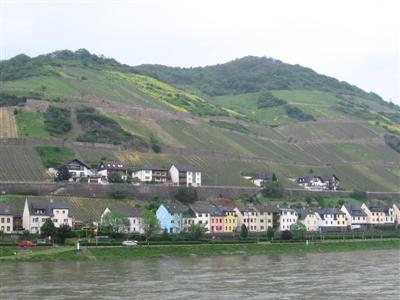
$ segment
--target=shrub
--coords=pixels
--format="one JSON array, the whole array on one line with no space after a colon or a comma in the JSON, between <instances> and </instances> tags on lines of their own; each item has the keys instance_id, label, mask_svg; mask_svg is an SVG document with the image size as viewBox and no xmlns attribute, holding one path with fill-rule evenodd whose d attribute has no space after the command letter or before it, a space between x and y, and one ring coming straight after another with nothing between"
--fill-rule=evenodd
<instances>
[{"instance_id":1,"label":"shrub","mask_svg":"<svg viewBox=\"0 0 400 300\"><path fill-rule=\"evenodd\" d=\"M113 191L111 195L112 195L112 198L117 199L122 199L126 198L126 192L123 188L119 187L114 190L116 191Z\"/></svg>"},{"instance_id":2,"label":"shrub","mask_svg":"<svg viewBox=\"0 0 400 300\"><path fill-rule=\"evenodd\" d=\"M300 108L293 106L289 105L285 105L285 109L288 116L299 121L315 121L315 118L311 115L303 112Z\"/></svg>"},{"instance_id":3,"label":"shrub","mask_svg":"<svg viewBox=\"0 0 400 300\"><path fill-rule=\"evenodd\" d=\"M180 187L175 195L175 199L183 203L192 203L198 199L197 192L197 190L191 187L188 188L184 187Z\"/></svg>"},{"instance_id":4,"label":"shrub","mask_svg":"<svg viewBox=\"0 0 400 300\"><path fill-rule=\"evenodd\" d=\"M266 186L262 191L263 196L267 197L278 198L282 198L284 195L284 189L280 182L276 181L270 181L272 182L268 182Z\"/></svg>"},{"instance_id":5,"label":"shrub","mask_svg":"<svg viewBox=\"0 0 400 300\"><path fill-rule=\"evenodd\" d=\"M359 200L366 200L368 195L366 191L358 190L354 190L349 196L354 199Z\"/></svg>"},{"instance_id":6,"label":"shrub","mask_svg":"<svg viewBox=\"0 0 400 300\"><path fill-rule=\"evenodd\" d=\"M44 124L45 122L45 128L50 134L55 135L59 135L64 134L68 132L72 129L72 124L70 120L70 110L54 106L49 106L45 114L44 115L45 119Z\"/></svg>"},{"instance_id":7,"label":"shrub","mask_svg":"<svg viewBox=\"0 0 400 300\"><path fill-rule=\"evenodd\" d=\"M259 96L258 99L257 105L258 109L265 108L274 107L284 105L288 103L284 100L274 96L268 91L262 91Z\"/></svg>"},{"instance_id":8,"label":"shrub","mask_svg":"<svg viewBox=\"0 0 400 300\"><path fill-rule=\"evenodd\" d=\"M159 140L158 140L154 134L151 134L150 137L150 143L152 150L156 153L157 153L161 152L161 148Z\"/></svg>"}]
</instances>

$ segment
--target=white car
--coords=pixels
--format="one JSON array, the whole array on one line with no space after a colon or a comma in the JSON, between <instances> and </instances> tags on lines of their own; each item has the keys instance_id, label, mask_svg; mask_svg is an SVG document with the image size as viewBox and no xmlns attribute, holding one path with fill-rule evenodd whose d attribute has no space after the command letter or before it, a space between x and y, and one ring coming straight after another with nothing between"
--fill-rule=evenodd
<instances>
[{"instance_id":1,"label":"white car","mask_svg":"<svg viewBox=\"0 0 400 300\"><path fill-rule=\"evenodd\" d=\"M134 240L135 241L125 240L127 241L123 241L122 244L124 246L137 246L138 244L138 242Z\"/></svg>"}]
</instances>

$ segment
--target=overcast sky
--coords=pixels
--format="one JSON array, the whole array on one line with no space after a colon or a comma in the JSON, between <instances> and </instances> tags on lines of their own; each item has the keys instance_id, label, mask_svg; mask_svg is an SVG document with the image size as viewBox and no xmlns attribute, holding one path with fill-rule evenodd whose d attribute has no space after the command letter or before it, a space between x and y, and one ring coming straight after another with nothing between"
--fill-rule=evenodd
<instances>
[{"instance_id":1,"label":"overcast sky","mask_svg":"<svg viewBox=\"0 0 400 300\"><path fill-rule=\"evenodd\" d=\"M65 1L59 0L37 1L1 0L1 60L23 53L34 56L56 50L85 48L92 52L115 58L121 62L133 65L145 63L156 63L175 66L200 66L221 63L247 55L268 56L293 64L298 64L312 68L318 72L347 81L369 91L375 91L386 99L399 103L399 70L400 28L398 20L400 1L378 0L323 0L236 1L232 0L135 0L129 1L75 0Z\"/></svg>"}]
</instances>

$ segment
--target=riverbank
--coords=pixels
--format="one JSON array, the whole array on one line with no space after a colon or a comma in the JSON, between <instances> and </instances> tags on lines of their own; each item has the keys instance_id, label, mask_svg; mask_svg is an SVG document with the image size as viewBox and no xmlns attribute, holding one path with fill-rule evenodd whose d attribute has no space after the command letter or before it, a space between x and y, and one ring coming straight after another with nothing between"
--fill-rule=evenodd
<instances>
[{"instance_id":1,"label":"riverbank","mask_svg":"<svg viewBox=\"0 0 400 300\"><path fill-rule=\"evenodd\" d=\"M287 254L294 255L300 253L314 253L342 252L368 250L400 249L400 240L392 240L388 241L370 241L318 243L306 245L305 243L299 244L236 244L214 245L207 244L203 245L199 244L193 245L161 245L148 247L144 246L135 248L117 247L99 247L87 248L77 251L72 247L66 247L44 248L33 249L31 254L14 255L16 248L12 248L6 247L0 248L0 263L9 261L81 261L100 260L123 259L146 257L159 257L178 256L176 257L195 255L203 256L222 255L248 255Z\"/></svg>"}]
</instances>

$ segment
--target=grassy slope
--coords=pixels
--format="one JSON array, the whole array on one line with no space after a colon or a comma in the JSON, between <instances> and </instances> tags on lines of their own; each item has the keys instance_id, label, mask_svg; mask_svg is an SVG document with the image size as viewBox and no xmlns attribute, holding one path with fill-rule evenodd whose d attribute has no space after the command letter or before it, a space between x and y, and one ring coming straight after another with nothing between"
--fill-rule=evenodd
<instances>
[{"instance_id":1,"label":"grassy slope","mask_svg":"<svg viewBox=\"0 0 400 300\"><path fill-rule=\"evenodd\" d=\"M115 113L110 115L121 124L124 129L147 138L153 133L166 145L195 149L203 149L236 153L248 156L260 156L279 161L303 163L318 163L352 161L383 160L394 161L398 160L399 155L384 145L355 145L344 143L330 145L311 143L307 145L283 145L254 137L256 136L281 140L286 140L291 137L296 140L311 139L338 139L371 138L377 137L377 128L361 124L341 124L299 123L287 117L282 108L256 110L258 93L230 96L220 96L210 100L213 104L231 108L251 119L269 124L290 124L276 129L252 123L244 123L251 135L245 135L208 125L208 119L204 118L200 123L195 125L176 120L162 121L151 119L133 119L121 116ZM7 82L2 86L2 90L17 91L16 93L36 92L48 99L59 99L67 103L72 102L82 103L93 97L136 106L148 107L168 111L184 111L191 110L200 112L205 101L200 98L178 90L168 85L153 79L131 73L68 66L53 68L60 76L42 76ZM205 184L250 185L239 175L240 171L272 169L283 176L295 176L307 171L308 167L300 168L284 165L280 166L257 163L223 161L200 157L179 157L169 156L168 161L180 161L197 164L203 168ZM309 91L273 91L274 95L280 97L317 117L334 119L347 117L342 114L329 108L340 100L332 93ZM367 181L363 172L350 167L355 178L346 177L345 187L352 187L396 190L394 183L398 178L393 172L386 171L382 166L375 170L366 169L372 174ZM45 139L49 135L43 128L43 120L41 114L23 112L17 116L19 135ZM99 151L92 155L81 149L75 149L76 155L94 165L105 155L111 158L126 155ZM167 99L173 94L180 94L189 99L189 105L181 105ZM151 160L164 160L165 156L153 156ZM23 176L24 181L34 176ZM372 108L380 109L378 103ZM233 172L222 172L223 168ZM327 166L323 171L330 172ZM339 174L343 167L338 167ZM16 169L21 164L15 164ZM214 106L207 107L212 110Z\"/></svg>"}]
</instances>

